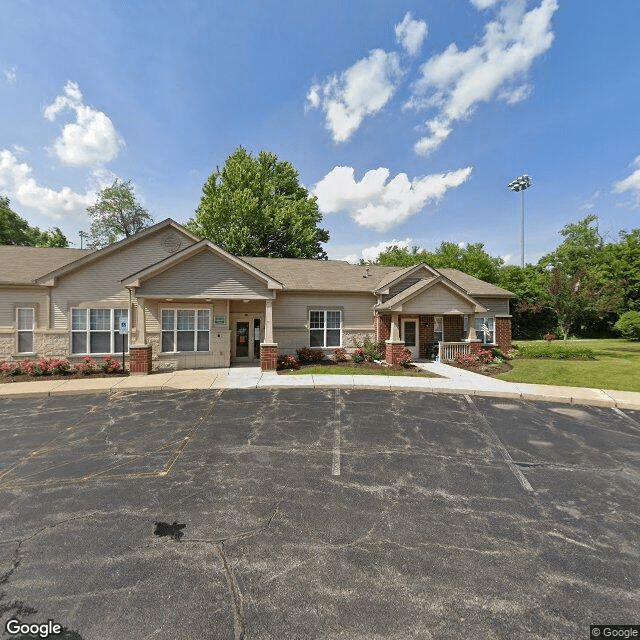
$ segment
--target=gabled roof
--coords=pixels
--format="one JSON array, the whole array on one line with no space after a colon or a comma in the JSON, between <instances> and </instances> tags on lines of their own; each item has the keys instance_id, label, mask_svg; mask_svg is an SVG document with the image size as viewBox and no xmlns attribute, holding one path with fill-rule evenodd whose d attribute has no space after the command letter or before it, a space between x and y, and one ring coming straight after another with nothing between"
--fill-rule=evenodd
<instances>
[{"instance_id":1,"label":"gabled roof","mask_svg":"<svg viewBox=\"0 0 640 640\"><path fill-rule=\"evenodd\" d=\"M374 265L354 265L345 261L255 257L242 257L242 260L261 270L282 283L284 290L291 291L357 292L366 293L372 293L376 285L382 277L397 271L398 267L393 267Z\"/></svg>"},{"instance_id":2,"label":"gabled roof","mask_svg":"<svg viewBox=\"0 0 640 640\"><path fill-rule=\"evenodd\" d=\"M137 242L165 228L172 228L186 235L198 243L199 238L168 217L167 219L144 229L133 235L95 251L75 261L48 272L37 278L36 282L40 284L44 284L51 281L76 269L84 266L120 250L124 247Z\"/></svg>"},{"instance_id":3,"label":"gabled roof","mask_svg":"<svg viewBox=\"0 0 640 640\"><path fill-rule=\"evenodd\" d=\"M32 285L36 279L52 270L59 269L84 257L95 251L87 249L37 247L28 247L8 245L0 245L0 284L7 285Z\"/></svg>"},{"instance_id":4,"label":"gabled roof","mask_svg":"<svg viewBox=\"0 0 640 640\"><path fill-rule=\"evenodd\" d=\"M378 283L375 289L374 293L384 293L393 285L423 269L427 271L431 277L435 277L438 275L438 271L423 263L419 263L408 267L397 270L387 275Z\"/></svg>"},{"instance_id":5,"label":"gabled roof","mask_svg":"<svg viewBox=\"0 0 640 640\"><path fill-rule=\"evenodd\" d=\"M197 254L203 251L209 251L265 283L268 289L278 290L283 288L282 284L272 277L242 259L227 252L217 245L205 239L183 249L160 261L121 280L124 285L137 287L143 282L158 275Z\"/></svg>"},{"instance_id":6,"label":"gabled roof","mask_svg":"<svg viewBox=\"0 0 640 640\"><path fill-rule=\"evenodd\" d=\"M443 269L437 270L442 274L466 291L470 296L495 297L514 297L514 294L502 288L471 276L457 269Z\"/></svg>"},{"instance_id":7,"label":"gabled roof","mask_svg":"<svg viewBox=\"0 0 640 640\"><path fill-rule=\"evenodd\" d=\"M475 312L483 312L487 310L462 289L443 276L439 275L432 278L421 280L399 293L385 302L374 306L375 311L388 311L393 310L437 285L443 286L475 307Z\"/></svg>"}]
</instances>

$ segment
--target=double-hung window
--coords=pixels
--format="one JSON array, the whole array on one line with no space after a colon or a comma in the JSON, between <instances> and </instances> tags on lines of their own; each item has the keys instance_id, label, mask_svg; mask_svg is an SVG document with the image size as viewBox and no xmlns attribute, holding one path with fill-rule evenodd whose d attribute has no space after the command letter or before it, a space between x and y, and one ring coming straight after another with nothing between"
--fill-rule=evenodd
<instances>
[{"instance_id":1,"label":"double-hung window","mask_svg":"<svg viewBox=\"0 0 640 640\"><path fill-rule=\"evenodd\" d=\"M337 347L341 346L341 330L342 326L340 310L327 310L317 311L313 310L309 312L309 341L310 347Z\"/></svg>"},{"instance_id":2,"label":"double-hung window","mask_svg":"<svg viewBox=\"0 0 640 640\"><path fill-rule=\"evenodd\" d=\"M434 316L434 342L444 342L444 338L443 317L441 316Z\"/></svg>"},{"instance_id":3,"label":"double-hung window","mask_svg":"<svg viewBox=\"0 0 640 640\"><path fill-rule=\"evenodd\" d=\"M72 308L71 313L71 353L76 354L106 354L122 352L123 344L126 351L128 347L127 336L119 333L120 323L128 320L128 309L109 309L102 308L90 309Z\"/></svg>"},{"instance_id":4,"label":"double-hung window","mask_svg":"<svg viewBox=\"0 0 640 640\"><path fill-rule=\"evenodd\" d=\"M17 308L17 315L18 343L18 353L33 353L33 337L35 313L33 308Z\"/></svg>"},{"instance_id":5,"label":"double-hung window","mask_svg":"<svg viewBox=\"0 0 640 640\"><path fill-rule=\"evenodd\" d=\"M481 339L484 344L494 344L495 328L495 321L494 317L476 317L476 333L478 338Z\"/></svg>"},{"instance_id":6,"label":"double-hung window","mask_svg":"<svg viewBox=\"0 0 640 640\"><path fill-rule=\"evenodd\" d=\"M201 351L210 351L210 309L163 309L162 314L162 339L161 348L162 352Z\"/></svg>"}]
</instances>

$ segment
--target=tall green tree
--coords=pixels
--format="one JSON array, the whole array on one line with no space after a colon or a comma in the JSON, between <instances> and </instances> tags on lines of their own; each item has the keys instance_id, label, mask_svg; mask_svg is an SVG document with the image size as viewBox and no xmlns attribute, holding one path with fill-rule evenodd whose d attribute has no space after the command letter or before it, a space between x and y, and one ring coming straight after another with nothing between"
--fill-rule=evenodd
<instances>
[{"instance_id":1,"label":"tall green tree","mask_svg":"<svg viewBox=\"0 0 640 640\"><path fill-rule=\"evenodd\" d=\"M483 243L478 243L461 246L451 242L442 242L436 251L431 252L414 246L411 250L394 246L379 255L377 264L392 266L409 266L413 264L425 263L434 268L454 268L480 279L494 284L499 281L500 269L504 262L502 258L490 256L485 250Z\"/></svg>"},{"instance_id":2,"label":"tall green tree","mask_svg":"<svg viewBox=\"0 0 640 640\"><path fill-rule=\"evenodd\" d=\"M222 169L218 168L211 174L203 188L203 195L194 217L186 225L192 232L221 246L227 251L236 255L290 258L317 258L326 259L327 255L321 244L329 240L329 233L318 226L322 219L316 201L299 182L298 173L289 162L279 160L275 154L261 151L256 158L240 146L234 153L227 158Z\"/></svg>"},{"instance_id":3,"label":"tall green tree","mask_svg":"<svg viewBox=\"0 0 640 640\"><path fill-rule=\"evenodd\" d=\"M112 184L101 191L95 204L88 207L87 211L92 219L90 229L91 239L90 243L92 247L100 248L132 235L153 224L153 219L147 210L138 203L135 197L134 188L130 181L123 181L116 179Z\"/></svg>"},{"instance_id":4,"label":"tall green tree","mask_svg":"<svg viewBox=\"0 0 640 640\"><path fill-rule=\"evenodd\" d=\"M60 229L57 227L48 231L42 231L37 227L33 227L23 218L13 211L10 207L10 200L4 196L0 196L0 244L5 245L30 246L55 247L68 247L68 241Z\"/></svg>"},{"instance_id":5,"label":"tall green tree","mask_svg":"<svg viewBox=\"0 0 640 640\"><path fill-rule=\"evenodd\" d=\"M619 242L607 244L603 249L603 263L602 270L606 278L611 281L620 283L624 294L624 304L626 310L635 310L640 311L640 227L629 232L623 230L619 232Z\"/></svg>"}]
</instances>

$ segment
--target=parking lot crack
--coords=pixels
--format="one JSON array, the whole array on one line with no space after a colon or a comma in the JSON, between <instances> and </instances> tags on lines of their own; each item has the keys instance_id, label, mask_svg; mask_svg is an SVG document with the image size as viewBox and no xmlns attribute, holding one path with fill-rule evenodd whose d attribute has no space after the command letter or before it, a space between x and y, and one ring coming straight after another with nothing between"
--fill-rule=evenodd
<instances>
[{"instance_id":1,"label":"parking lot crack","mask_svg":"<svg viewBox=\"0 0 640 640\"><path fill-rule=\"evenodd\" d=\"M216 544L216 549L222 561L230 595L230 601L234 623L234 636L235 640L242 640L245 638L246 626L244 615L244 599L236 579L235 574L227 559L224 547L224 543Z\"/></svg>"}]
</instances>

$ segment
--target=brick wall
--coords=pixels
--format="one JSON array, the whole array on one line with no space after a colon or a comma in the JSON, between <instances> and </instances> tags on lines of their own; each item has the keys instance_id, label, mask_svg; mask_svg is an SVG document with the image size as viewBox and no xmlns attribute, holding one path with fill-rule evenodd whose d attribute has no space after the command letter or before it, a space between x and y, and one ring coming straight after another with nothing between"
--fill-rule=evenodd
<instances>
[{"instance_id":1,"label":"brick wall","mask_svg":"<svg viewBox=\"0 0 640 640\"><path fill-rule=\"evenodd\" d=\"M505 353L511 349L512 345L511 322L511 318L497 317L495 320L495 340L501 350Z\"/></svg>"},{"instance_id":2,"label":"brick wall","mask_svg":"<svg viewBox=\"0 0 640 640\"><path fill-rule=\"evenodd\" d=\"M275 371L277 368L277 364L278 350L277 345L268 345L262 344L260 350L260 357L261 369L264 371Z\"/></svg>"},{"instance_id":3,"label":"brick wall","mask_svg":"<svg viewBox=\"0 0 640 640\"><path fill-rule=\"evenodd\" d=\"M400 361L404 354L405 346L403 342L399 343L387 343L386 348L385 359L387 363L392 365L396 365L400 364Z\"/></svg>"},{"instance_id":4,"label":"brick wall","mask_svg":"<svg viewBox=\"0 0 640 640\"><path fill-rule=\"evenodd\" d=\"M150 346L130 346L129 351L130 373L134 375L145 375L150 373L152 369L152 347Z\"/></svg>"},{"instance_id":5,"label":"brick wall","mask_svg":"<svg viewBox=\"0 0 640 640\"><path fill-rule=\"evenodd\" d=\"M444 342L459 342L462 340L463 332L463 315L443 315Z\"/></svg>"},{"instance_id":6,"label":"brick wall","mask_svg":"<svg viewBox=\"0 0 640 640\"><path fill-rule=\"evenodd\" d=\"M378 340L383 341L388 340L390 336L391 324L391 316L375 316L375 321L376 333L378 336Z\"/></svg>"}]
</instances>

